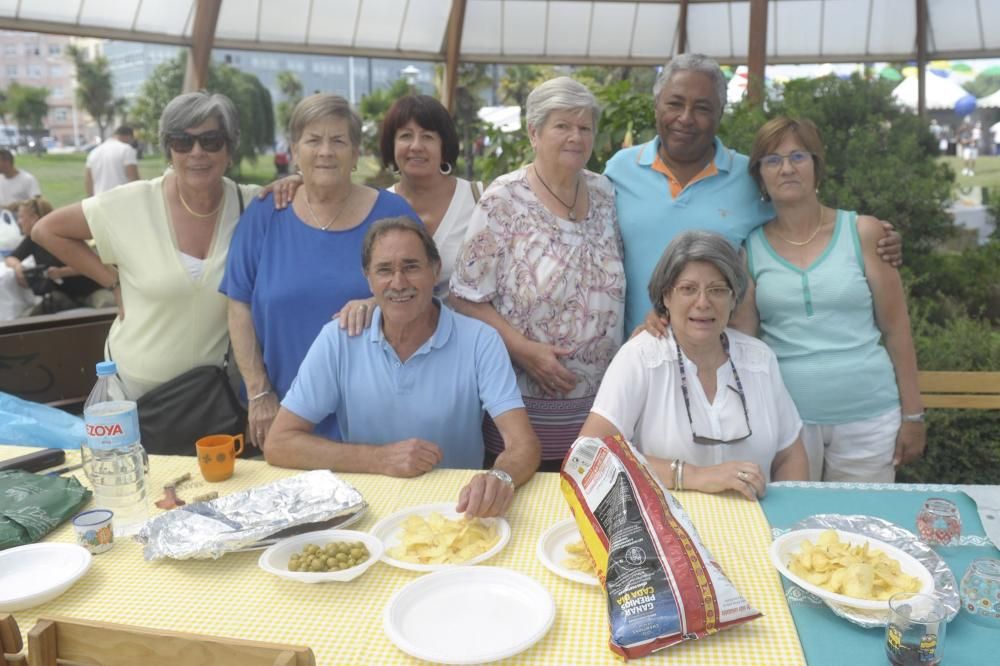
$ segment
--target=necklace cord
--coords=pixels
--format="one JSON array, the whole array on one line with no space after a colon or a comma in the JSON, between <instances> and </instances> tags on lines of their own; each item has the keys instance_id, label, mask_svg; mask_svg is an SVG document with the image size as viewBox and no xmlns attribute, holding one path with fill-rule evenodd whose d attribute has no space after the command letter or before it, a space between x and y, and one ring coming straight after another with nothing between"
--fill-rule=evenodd
<instances>
[{"instance_id":1,"label":"necklace cord","mask_svg":"<svg viewBox=\"0 0 1000 666\"><path fill-rule=\"evenodd\" d=\"M338 211L326 225L321 225L320 220L310 204L309 199L308 192L304 192L304 198L306 206L315 224L321 231L325 231L337 221L346 208L346 204L354 192L353 185L347 196L339 203L340 207Z\"/></svg>"},{"instance_id":2,"label":"necklace cord","mask_svg":"<svg viewBox=\"0 0 1000 666\"><path fill-rule=\"evenodd\" d=\"M812 234L804 241L794 241L787 238L775 229L773 231L780 239L794 246L805 246L812 242L816 237L822 227L823 221L823 208L821 204L816 227Z\"/></svg>"},{"instance_id":3,"label":"necklace cord","mask_svg":"<svg viewBox=\"0 0 1000 666\"><path fill-rule=\"evenodd\" d=\"M198 218L209 218L217 215L223 204L225 199L224 193L223 191L223 196L216 208L208 213L199 213L193 210L184 199L181 187L179 181L176 184L179 199L185 210L190 214Z\"/></svg>"},{"instance_id":4,"label":"necklace cord","mask_svg":"<svg viewBox=\"0 0 1000 666\"><path fill-rule=\"evenodd\" d=\"M577 176L576 187L572 203L568 204L559 197L547 184L542 178L535 165L532 165L532 169L536 177L546 190L561 204L568 210L569 218L570 220L575 221L575 209L578 199L580 188L580 179L579 175Z\"/></svg>"}]
</instances>

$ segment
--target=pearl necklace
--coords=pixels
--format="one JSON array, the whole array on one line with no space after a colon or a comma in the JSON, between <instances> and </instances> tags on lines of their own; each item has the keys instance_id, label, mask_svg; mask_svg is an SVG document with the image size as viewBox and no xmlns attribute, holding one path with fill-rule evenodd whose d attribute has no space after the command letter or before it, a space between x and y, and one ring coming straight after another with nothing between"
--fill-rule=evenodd
<instances>
[{"instance_id":1,"label":"pearl necklace","mask_svg":"<svg viewBox=\"0 0 1000 666\"><path fill-rule=\"evenodd\" d=\"M572 203L568 204L561 199L544 181L534 165L532 165L532 169L536 177L546 190L561 204L568 209L568 220L575 222L576 218L575 209L577 202L580 189L580 176L577 177L576 187Z\"/></svg>"},{"instance_id":2,"label":"pearl necklace","mask_svg":"<svg viewBox=\"0 0 1000 666\"><path fill-rule=\"evenodd\" d=\"M216 216L224 202L224 195L214 210L208 213L199 213L193 210L184 199L180 185L176 184L179 199L184 209L190 214L195 217L204 219Z\"/></svg>"},{"instance_id":3,"label":"pearl necklace","mask_svg":"<svg viewBox=\"0 0 1000 666\"><path fill-rule=\"evenodd\" d=\"M817 236L823 224L823 208L821 204L817 226L809 238L804 241L794 241L787 238L779 233L776 228L772 229L776 236L787 243L796 246L805 246L812 242Z\"/></svg>"},{"instance_id":4,"label":"pearl necklace","mask_svg":"<svg viewBox=\"0 0 1000 666\"><path fill-rule=\"evenodd\" d=\"M331 220L325 225L321 226L320 221L313 209L309 201L308 193L304 192L304 198L307 209L312 217L317 228L323 231L325 231L337 221L346 208L346 204L352 195L353 193L353 186L348 194L340 203L340 208Z\"/></svg>"}]
</instances>

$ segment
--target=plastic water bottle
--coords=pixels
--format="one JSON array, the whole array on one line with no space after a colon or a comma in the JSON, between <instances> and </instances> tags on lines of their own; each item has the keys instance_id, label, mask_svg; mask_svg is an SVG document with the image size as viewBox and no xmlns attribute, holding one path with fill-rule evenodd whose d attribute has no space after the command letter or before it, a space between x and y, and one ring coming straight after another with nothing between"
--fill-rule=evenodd
<instances>
[{"instance_id":1,"label":"plastic water bottle","mask_svg":"<svg viewBox=\"0 0 1000 666\"><path fill-rule=\"evenodd\" d=\"M146 477L148 470L148 459L141 443L136 402L128 400L114 362L97 363L98 380L85 403L84 414L87 436L83 449L84 470L93 488L96 506L113 511L113 527L115 536L128 536L136 533L148 516Z\"/></svg>"}]
</instances>

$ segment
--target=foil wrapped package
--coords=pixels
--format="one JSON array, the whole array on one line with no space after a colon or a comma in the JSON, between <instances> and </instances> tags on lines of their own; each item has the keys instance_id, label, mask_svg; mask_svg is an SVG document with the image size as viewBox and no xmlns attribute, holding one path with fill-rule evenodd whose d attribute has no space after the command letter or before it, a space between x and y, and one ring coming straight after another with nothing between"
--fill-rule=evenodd
<instances>
[{"instance_id":1,"label":"foil wrapped package","mask_svg":"<svg viewBox=\"0 0 1000 666\"><path fill-rule=\"evenodd\" d=\"M358 515L368 507L360 492L328 470L314 470L279 480L269 484L209 501L186 505L154 517L145 523L134 539L144 544L144 558L148 561L167 558L178 559L216 559L228 552L252 548L268 537L295 527L330 522ZM321 525L314 529L324 529L332 525Z\"/></svg>"}]
</instances>

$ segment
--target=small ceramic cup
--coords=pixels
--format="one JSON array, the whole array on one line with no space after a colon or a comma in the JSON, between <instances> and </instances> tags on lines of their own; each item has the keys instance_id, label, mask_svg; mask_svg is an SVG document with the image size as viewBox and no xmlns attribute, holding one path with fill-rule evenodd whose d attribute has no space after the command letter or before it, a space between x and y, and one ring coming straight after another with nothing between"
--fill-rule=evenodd
<instances>
[{"instance_id":1,"label":"small ceramic cup","mask_svg":"<svg viewBox=\"0 0 1000 666\"><path fill-rule=\"evenodd\" d=\"M231 477L234 471L235 457L242 453L244 449L244 439L242 434L233 435L219 434L203 437L196 442L196 447L200 469L205 480L211 482L223 481Z\"/></svg>"},{"instance_id":2,"label":"small ceramic cup","mask_svg":"<svg viewBox=\"0 0 1000 666\"><path fill-rule=\"evenodd\" d=\"M78 543L93 554L99 554L111 549L113 545L113 531L112 526L113 512L106 509L93 509L78 514L71 520L75 529Z\"/></svg>"}]
</instances>

